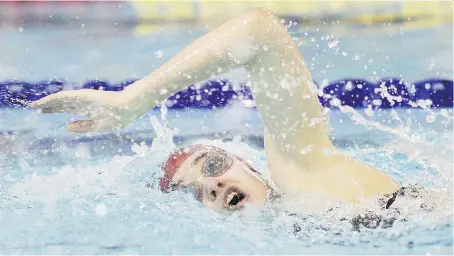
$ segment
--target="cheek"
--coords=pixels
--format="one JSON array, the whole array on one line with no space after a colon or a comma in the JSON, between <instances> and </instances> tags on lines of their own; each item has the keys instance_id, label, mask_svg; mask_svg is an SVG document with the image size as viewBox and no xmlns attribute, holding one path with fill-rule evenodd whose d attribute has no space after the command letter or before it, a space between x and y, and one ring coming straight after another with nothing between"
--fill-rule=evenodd
<instances>
[{"instance_id":1,"label":"cheek","mask_svg":"<svg viewBox=\"0 0 454 256\"><path fill-rule=\"evenodd\" d=\"M202 202L208 209L218 212L220 212L223 208L221 204L221 200L217 200L214 202L202 201Z\"/></svg>"},{"instance_id":2,"label":"cheek","mask_svg":"<svg viewBox=\"0 0 454 256\"><path fill-rule=\"evenodd\" d=\"M251 173L252 174L248 174L248 178L244 180L243 185L245 188L246 192L250 193L252 195L258 199L266 196L268 190L268 186L264 183L264 181L253 174Z\"/></svg>"},{"instance_id":3,"label":"cheek","mask_svg":"<svg viewBox=\"0 0 454 256\"><path fill-rule=\"evenodd\" d=\"M254 191L259 190L261 191L264 186L260 179L259 179L254 175L252 173L248 173L245 169L240 172L239 171L234 175L226 176L225 179L224 183L228 186L232 186L233 185L238 186L246 192L250 192Z\"/></svg>"}]
</instances>

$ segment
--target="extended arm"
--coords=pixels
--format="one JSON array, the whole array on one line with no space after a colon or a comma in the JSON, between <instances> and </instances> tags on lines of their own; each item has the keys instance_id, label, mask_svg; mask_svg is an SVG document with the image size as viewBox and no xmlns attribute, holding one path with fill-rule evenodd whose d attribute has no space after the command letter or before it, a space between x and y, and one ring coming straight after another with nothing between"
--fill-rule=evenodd
<instances>
[{"instance_id":1,"label":"extended arm","mask_svg":"<svg viewBox=\"0 0 454 256\"><path fill-rule=\"evenodd\" d=\"M189 85L215 76L244 65L250 75L251 87L256 104L264 121L270 135L278 142L280 149L288 154L292 154L297 159L301 159L301 152L311 147L314 151L331 145L325 133L324 120L311 76L304 64L300 52L284 26L274 15L264 9L253 9L223 24L215 30L198 39L173 58L149 75L129 87L125 91L134 102L139 102L136 107L140 113L144 113L174 93L185 88Z\"/></svg>"},{"instance_id":2,"label":"extended arm","mask_svg":"<svg viewBox=\"0 0 454 256\"><path fill-rule=\"evenodd\" d=\"M274 15L263 9L254 9L226 22L213 31L195 41L171 59L149 75L129 86L122 92L96 92L92 90L68 91L55 94L36 102L32 106L42 108L44 112L75 112L93 116L95 120L77 123L69 130L81 132L109 130L122 127L158 104L176 92L190 85L242 66L249 70L252 91L255 101L269 133L278 143L282 151L300 156L300 152L308 146L320 148L330 144L325 132L320 103L318 101L312 79L295 44L286 29ZM75 100L79 102L79 106L70 106ZM78 109L84 107L83 112ZM107 109L102 109L105 104Z\"/></svg>"},{"instance_id":3,"label":"extended arm","mask_svg":"<svg viewBox=\"0 0 454 256\"><path fill-rule=\"evenodd\" d=\"M121 92L109 92L86 90L60 92L33 103L33 107L39 108L48 113L57 112L83 113L92 120L75 122L69 125L68 129L75 132L104 131L123 127L176 92L190 85L239 67L244 67L248 71L251 88L258 109L266 127L265 134L265 146L268 162L273 180L284 190L292 190L305 189L352 200L376 193L390 192L397 187L384 173L373 170L342 156L327 157L327 153L334 149L326 133L324 117L311 76L296 45L279 19L265 9L253 9L227 22L194 42L152 73L131 85Z\"/></svg>"}]
</instances>

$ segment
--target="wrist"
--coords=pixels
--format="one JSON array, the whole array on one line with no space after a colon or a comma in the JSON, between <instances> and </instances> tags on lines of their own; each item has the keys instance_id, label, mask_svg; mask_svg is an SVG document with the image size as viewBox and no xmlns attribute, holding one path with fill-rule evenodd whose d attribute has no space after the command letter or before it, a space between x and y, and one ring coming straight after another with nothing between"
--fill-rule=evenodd
<instances>
[{"instance_id":1,"label":"wrist","mask_svg":"<svg viewBox=\"0 0 454 256\"><path fill-rule=\"evenodd\" d=\"M122 102L127 109L128 109L131 114L140 116L144 114L151 109L156 105L155 100L153 96L153 93L147 92L137 83L142 81L138 81L124 89L121 93Z\"/></svg>"}]
</instances>

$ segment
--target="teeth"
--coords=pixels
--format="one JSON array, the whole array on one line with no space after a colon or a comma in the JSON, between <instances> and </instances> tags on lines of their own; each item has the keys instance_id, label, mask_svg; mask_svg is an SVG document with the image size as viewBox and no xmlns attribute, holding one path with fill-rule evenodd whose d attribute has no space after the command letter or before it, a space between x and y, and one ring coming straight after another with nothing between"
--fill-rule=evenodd
<instances>
[{"instance_id":1,"label":"teeth","mask_svg":"<svg viewBox=\"0 0 454 256\"><path fill-rule=\"evenodd\" d=\"M231 192L227 197L227 204L230 202L237 193L235 192Z\"/></svg>"}]
</instances>

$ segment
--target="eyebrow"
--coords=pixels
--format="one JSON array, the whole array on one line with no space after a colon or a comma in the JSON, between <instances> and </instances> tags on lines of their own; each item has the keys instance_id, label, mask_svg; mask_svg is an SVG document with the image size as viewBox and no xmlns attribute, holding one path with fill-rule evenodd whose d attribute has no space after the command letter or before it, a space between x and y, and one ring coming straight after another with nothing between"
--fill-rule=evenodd
<instances>
[{"instance_id":1,"label":"eyebrow","mask_svg":"<svg viewBox=\"0 0 454 256\"><path fill-rule=\"evenodd\" d=\"M209 153L207 152L205 152L199 156L192 162L191 166L193 166L197 165L200 160L205 157L207 157L205 156Z\"/></svg>"}]
</instances>

